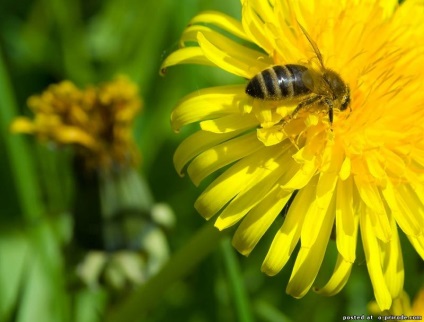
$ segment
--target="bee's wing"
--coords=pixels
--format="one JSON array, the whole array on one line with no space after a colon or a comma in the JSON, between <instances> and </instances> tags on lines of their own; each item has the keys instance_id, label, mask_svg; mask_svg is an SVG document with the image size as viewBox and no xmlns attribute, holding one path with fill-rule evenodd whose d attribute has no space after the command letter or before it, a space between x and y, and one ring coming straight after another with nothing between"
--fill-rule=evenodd
<instances>
[{"instance_id":1,"label":"bee's wing","mask_svg":"<svg viewBox=\"0 0 424 322\"><path fill-rule=\"evenodd\" d=\"M304 34L311 45L320 63L322 68L325 69L322 55L316 43L315 43L307 32L302 25L298 22L298 24L300 28Z\"/></svg>"}]
</instances>

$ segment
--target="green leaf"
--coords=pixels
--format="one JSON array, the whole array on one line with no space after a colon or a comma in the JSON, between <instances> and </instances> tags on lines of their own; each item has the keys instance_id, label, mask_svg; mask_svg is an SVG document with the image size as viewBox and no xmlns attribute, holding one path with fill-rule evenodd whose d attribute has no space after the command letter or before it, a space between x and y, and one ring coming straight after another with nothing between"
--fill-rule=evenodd
<instances>
[{"instance_id":1,"label":"green leaf","mask_svg":"<svg viewBox=\"0 0 424 322\"><path fill-rule=\"evenodd\" d=\"M16 303L22 283L23 274L25 270L25 265L28 259L29 251L28 241L25 235L19 231L16 230L7 232L2 231L0 234L0 252L1 256L0 265L0 321L8 321L11 317L11 315Z\"/></svg>"},{"instance_id":2,"label":"green leaf","mask_svg":"<svg viewBox=\"0 0 424 322\"><path fill-rule=\"evenodd\" d=\"M30 248L29 250L31 255L26 262L26 266L27 270L24 283L24 287L17 315L17 322L41 321L46 322L66 321L65 317L69 315L69 311L68 300L65 288L63 260L58 237L47 221L43 221L28 231Z\"/></svg>"}]
</instances>

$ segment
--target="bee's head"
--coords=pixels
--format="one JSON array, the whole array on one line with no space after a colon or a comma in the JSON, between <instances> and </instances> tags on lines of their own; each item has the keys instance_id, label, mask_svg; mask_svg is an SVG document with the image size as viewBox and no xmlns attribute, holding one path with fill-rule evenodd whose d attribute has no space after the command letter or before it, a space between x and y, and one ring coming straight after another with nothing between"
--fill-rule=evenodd
<instances>
[{"instance_id":1,"label":"bee's head","mask_svg":"<svg viewBox=\"0 0 424 322\"><path fill-rule=\"evenodd\" d=\"M332 97L333 100L337 100L341 103L339 108L341 111L346 110L350 103L350 93L348 85L343 81L339 74L331 70L326 70L323 75L324 80L328 86L329 93Z\"/></svg>"},{"instance_id":2,"label":"bee's head","mask_svg":"<svg viewBox=\"0 0 424 322\"><path fill-rule=\"evenodd\" d=\"M341 101L340 110L343 111L347 109L349 107L350 103L350 91L348 86L346 84L346 89L345 96L344 94L341 98Z\"/></svg>"}]
</instances>

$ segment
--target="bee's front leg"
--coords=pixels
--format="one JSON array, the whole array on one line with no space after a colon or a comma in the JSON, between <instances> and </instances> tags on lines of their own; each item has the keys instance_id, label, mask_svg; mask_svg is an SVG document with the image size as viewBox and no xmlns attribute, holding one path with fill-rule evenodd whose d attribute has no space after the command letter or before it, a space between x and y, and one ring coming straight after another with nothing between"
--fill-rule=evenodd
<instances>
[{"instance_id":1,"label":"bee's front leg","mask_svg":"<svg viewBox=\"0 0 424 322\"><path fill-rule=\"evenodd\" d=\"M324 99L324 101L328 108L328 112L330 124L332 127L333 121L333 104L332 100L328 99Z\"/></svg>"}]
</instances>

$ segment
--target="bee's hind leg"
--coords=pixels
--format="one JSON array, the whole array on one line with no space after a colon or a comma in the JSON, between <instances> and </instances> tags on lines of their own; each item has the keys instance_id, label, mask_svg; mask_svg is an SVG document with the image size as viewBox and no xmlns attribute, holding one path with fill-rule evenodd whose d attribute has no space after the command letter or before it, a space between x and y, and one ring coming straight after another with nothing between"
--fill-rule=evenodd
<instances>
[{"instance_id":1,"label":"bee's hind leg","mask_svg":"<svg viewBox=\"0 0 424 322\"><path fill-rule=\"evenodd\" d=\"M302 109L307 108L312 105L319 104L325 104L330 107L329 108L329 113L331 120L330 120L332 123L332 113L333 111L331 102L327 103L324 97L320 95L315 95L310 97L299 103L292 113L286 116L280 123L282 126L282 130L295 147L299 150L299 146L291 136L287 134L285 130L284 131L284 126L288 123L293 119L297 117L297 115Z\"/></svg>"},{"instance_id":2,"label":"bee's hind leg","mask_svg":"<svg viewBox=\"0 0 424 322\"><path fill-rule=\"evenodd\" d=\"M291 113L290 118L291 119L296 118L297 114L303 109L311 105L317 104L324 101L324 100L323 96L317 95L313 95L315 96L310 97L303 101L299 103L293 112Z\"/></svg>"}]
</instances>

